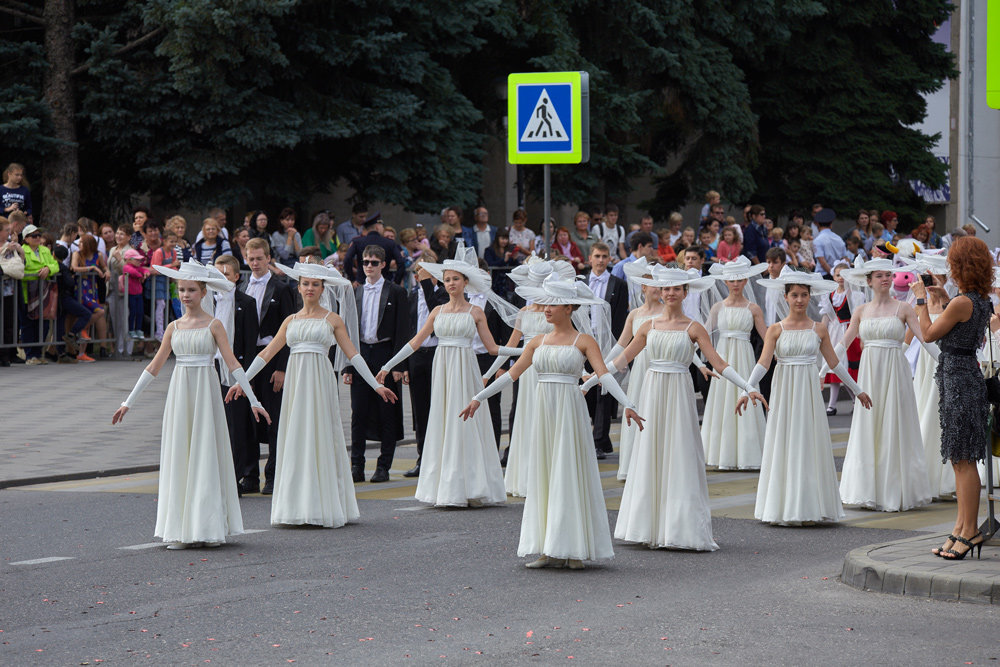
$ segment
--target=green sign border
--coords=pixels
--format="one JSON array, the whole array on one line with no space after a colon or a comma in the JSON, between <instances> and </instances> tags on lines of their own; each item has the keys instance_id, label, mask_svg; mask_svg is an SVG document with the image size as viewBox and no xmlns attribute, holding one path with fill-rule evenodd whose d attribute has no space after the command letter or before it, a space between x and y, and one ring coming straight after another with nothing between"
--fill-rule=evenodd
<instances>
[{"instance_id":1,"label":"green sign border","mask_svg":"<svg viewBox=\"0 0 1000 667\"><path fill-rule=\"evenodd\" d=\"M1000 0L991 0L986 3L987 7L987 53L986 74L987 84L986 96L988 106L994 109L1000 109Z\"/></svg>"},{"instance_id":2,"label":"green sign border","mask_svg":"<svg viewBox=\"0 0 1000 667\"><path fill-rule=\"evenodd\" d=\"M508 159L510 164L580 164L590 157L584 155L583 82L583 73L578 71L566 72L514 73L508 76ZM571 105L571 150L567 152L547 153L522 153L518 151L518 123L517 86L528 84L552 84L554 83L564 84L568 83L572 86Z\"/></svg>"}]
</instances>

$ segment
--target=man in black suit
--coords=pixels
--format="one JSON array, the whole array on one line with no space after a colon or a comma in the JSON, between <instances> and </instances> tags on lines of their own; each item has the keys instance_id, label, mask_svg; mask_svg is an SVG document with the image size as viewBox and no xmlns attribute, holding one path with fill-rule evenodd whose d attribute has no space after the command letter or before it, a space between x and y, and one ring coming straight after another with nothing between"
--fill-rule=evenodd
<instances>
[{"instance_id":1,"label":"man in black suit","mask_svg":"<svg viewBox=\"0 0 1000 667\"><path fill-rule=\"evenodd\" d=\"M365 283L355 288L359 324L360 354L371 369L379 369L399 351L410 339L409 308L406 289L383 278L382 272L387 256L382 245L373 244L364 248L361 254ZM344 382L351 386L351 444L352 476L355 482L364 481L365 450L367 439L380 440L381 448L371 482L384 482L389 480L389 473L397 441L403 437L403 420L402 403L398 401L394 404L385 402L364 382L353 382L353 369L348 367L343 370ZM384 385L399 395L399 384L406 369L405 364L400 364L385 380Z\"/></svg>"},{"instance_id":2,"label":"man in black suit","mask_svg":"<svg viewBox=\"0 0 1000 667\"><path fill-rule=\"evenodd\" d=\"M606 300L610 304L612 334L616 340L621 334L628 315L628 288L625 281L613 275L607 269L611 256L610 248L603 241L592 244L589 262L592 270L587 278L588 284L595 295ZM611 420L617 409L617 404L610 394L602 395L600 385L591 389L586 395L586 399L593 426L593 434L598 458L603 459L614 450L609 436Z\"/></svg>"},{"instance_id":3,"label":"man in black suit","mask_svg":"<svg viewBox=\"0 0 1000 667\"><path fill-rule=\"evenodd\" d=\"M214 295L214 316L222 322L233 342L232 346L233 352L242 367L247 370L255 357L257 349L258 325L255 300L237 289L230 293ZM256 427L248 399L244 395L239 398L224 404L239 493L243 494L244 486L240 481L252 471L256 477L259 466L259 446L256 434ZM232 256L222 255L213 263L235 286L240 280L239 261ZM227 393L233 381L231 375L223 369L221 357L216 354L216 365L219 370L223 396Z\"/></svg>"},{"instance_id":4,"label":"man in black suit","mask_svg":"<svg viewBox=\"0 0 1000 667\"><path fill-rule=\"evenodd\" d=\"M270 342L282 324L294 311L294 296L291 287L269 272L270 248L267 239L257 238L247 242L244 259L251 269L252 274L243 286L243 291L254 299L258 318L258 328L254 356ZM273 421L269 425L262 421L256 423L257 440L246 452L248 459L259 460L259 442L264 441L268 442L268 456L265 467L265 483L261 492L266 495L272 493L275 471L278 427L285 370L289 353L286 345L252 381L254 391ZM241 484L242 493L255 493L259 482L258 466L254 465L246 474Z\"/></svg>"},{"instance_id":5,"label":"man in black suit","mask_svg":"<svg viewBox=\"0 0 1000 667\"><path fill-rule=\"evenodd\" d=\"M415 466L404 474L405 477L418 477L430 406L432 369L433 360L437 345L437 339L433 334L407 359L408 369L403 381L408 383L412 415L417 444L418 459ZM434 308L447 302L449 298L445 289L425 269L417 267L416 277L419 283L410 294L410 312L409 316L411 338L424 325L430 313ZM425 256L430 251L424 251ZM437 260L428 258L432 262Z\"/></svg>"},{"instance_id":6,"label":"man in black suit","mask_svg":"<svg viewBox=\"0 0 1000 667\"><path fill-rule=\"evenodd\" d=\"M374 245L381 247L385 253L386 261L381 272L385 279L397 284L401 283L405 273L405 261L401 253L399 245L394 241L383 236L384 228L380 213L376 213L365 221L365 235L356 237L351 243L344 257L344 276L358 286L367 274L359 270L359 262L368 247ZM387 266L390 259L395 260L397 269L393 275Z\"/></svg>"}]
</instances>

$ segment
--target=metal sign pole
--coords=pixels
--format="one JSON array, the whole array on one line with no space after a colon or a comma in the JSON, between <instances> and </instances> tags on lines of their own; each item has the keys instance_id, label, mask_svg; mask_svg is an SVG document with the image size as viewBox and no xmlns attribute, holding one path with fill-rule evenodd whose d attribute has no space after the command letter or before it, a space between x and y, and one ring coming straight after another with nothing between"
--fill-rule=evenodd
<instances>
[{"instance_id":1,"label":"metal sign pole","mask_svg":"<svg viewBox=\"0 0 1000 667\"><path fill-rule=\"evenodd\" d=\"M543 167L543 216L544 252L546 258L550 257L551 239L551 210L550 206L551 194L551 188L550 165L546 164Z\"/></svg>"}]
</instances>

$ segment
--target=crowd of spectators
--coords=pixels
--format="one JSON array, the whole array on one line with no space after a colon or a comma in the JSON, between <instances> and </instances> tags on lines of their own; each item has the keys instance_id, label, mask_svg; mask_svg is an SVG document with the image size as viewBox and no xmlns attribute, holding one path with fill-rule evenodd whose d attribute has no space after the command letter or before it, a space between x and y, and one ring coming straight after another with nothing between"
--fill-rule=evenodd
<instances>
[{"instance_id":1,"label":"crowd of spectators","mask_svg":"<svg viewBox=\"0 0 1000 667\"><path fill-rule=\"evenodd\" d=\"M509 224L493 225L487 207L475 206L468 225L462 207L450 206L441 211L439 223L429 229L422 224L396 230L363 203L354 204L349 219L337 225L328 210L316 213L308 224L299 226L295 209L286 207L273 219L265 210L251 210L237 227L229 228L226 210L208 210L192 243L188 239L188 220L176 214L160 221L146 207L135 208L131 223L115 225L85 218L63 225L57 233L34 224L29 184L22 165L12 164L4 171L0 199L0 271L3 275L0 314L0 365L89 362L118 355L153 355L169 321L181 315L175 284L152 269L157 265L176 267L191 258L208 265L223 256L234 256L243 272L249 271L244 257L249 239L262 239L271 247L271 270L281 277L282 268L303 260L325 262L356 282L363 273L359 262L365 246L380 245L386 252L385 277L411 291L417 287L417 261L430 258L440 262L454 257L459 239L476 250L482 267L492 271L494 292L509 299L514 289L506 274L533 253L545 254L544 235L529 225L525 210L515 210ZM626 226L615 203L578 210L570 227L552 225L549 254L568 260L580 274L587 274L591 247L600 241L611 249L612 274L622 275L624 265L643 256L652 263L687 265L688 249L694 249L702 270L746 255L753 263L766 261L780 251L789 267L826 274L833 261L875 255L902 239L894 211L859 210L854 227L840 237L829 230L835 214L817 203L808 212L791 211L784 226L777 226L762 205L746 205L737 221L718 192L710 191L696 224L686 225L682 214L673 211L661 226L649 214ZM907 235L926 248L946 247L953 238L976 232L970 225L940 237L929 216Z\"/></svg>"}]
</instances>

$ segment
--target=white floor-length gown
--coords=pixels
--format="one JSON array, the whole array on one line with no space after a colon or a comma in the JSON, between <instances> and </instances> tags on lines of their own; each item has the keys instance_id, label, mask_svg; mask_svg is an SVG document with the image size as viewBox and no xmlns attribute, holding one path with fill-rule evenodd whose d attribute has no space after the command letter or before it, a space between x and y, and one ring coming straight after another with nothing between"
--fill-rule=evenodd
<instances>
[{"instance_id":1,"label":"white floor-length gown","mask_svg":"<svg viewBox=\"0 0 1000 667\"><path fill-rule=\"evenodd\" d=\"M477 329L470 311L456 313L437 313L434 323L434 332L439 340L432 367L432 394L419 478L415 495L417 500L435 505L464 507L470 504L501 504L506 501L503 474L493 434L488 408L478 410L471 420L463 421L459 415L473 396L483 388L481 372L471 345Z\"/></svg>"},{"instance_id":2,"label":"white floor-length gown","mask_svg":"<svg viewBox=\"0 0 1000 667\"><path fill-rule=\"evenodd\" d=\"M635 440L639 430L637 424L627 425L623 419L620 426L619 451L619 466L616 479L623 481L627 479L629 464ZM648 351L644 348L633 360L631 367L627 392L627 397L638 406L640 393L643 385L648 367ZM632 329L633 337L638 332L642 324L658 315L633 316Z\"/></svg>"},{"instance_id":3,"label":"white floor-length gown","mask_svg":"<svg viewBox=\"0 0 1000 667\"><path fill-rule=\"evenodd\" d=\"M223 542L227 536L243 534L243 528L230 442L219 378L214 366L214 355L218 349L210 328L179 329L175 326L171 340L176 363L171 376L164 409L161 436L161 452L155 535L165 541L182 543Z\"/></svg>"},{"instance_id":4,"label":"white floor-length gown","mask_svg":"<svg viewBox=\"0 0 1000 667\"><path fill-rule=\"evenodd\" d=\"M931 497L947 496L954 493L956 488L953 466L949 463L942 463L941 448L941 432L939 407L940 397L935 379L937 363L926 350L921 349L918 356L915 374L913 379L920 425L920 429L925 451L925 462ZM930 314L931 322L937 319L939 314ZM920 345L917 340L910 345Z\"/></svg>"},{"instance_id":5,"label":"white floor-length gown","mask_svg":"<svg viewBox=\"0 0 1000 667\"><path fill-rule=\"evenodd\" d=\"M325 318L295 319L289 322L286 337L289 353L282 399L277 444L277 459L270 520L273 525L313 525L337 528L360 518L340 414L337 382L328 355L329 349L335 342L334 330Z\"/></svg>"},{"instance_id":6,"label":"white floor-length gown","mask_svg":"<svg viewBox=\"0 0 1000 667\"><path fill-rule=\"evenodd\" d=\"M863 347L857 384L872 398L872 410L858 409L854 411L841 479L840 492L844 505L856 505L881 511L901 511L927 504L932 500L910 367L901 351L906 327L896 315L864 318L860 323L859 332Z\"/></svg>"},{"instance_id":7,"label":"white floor-length gown","mask_svg":"<svg viewBox=\"0 0 1000 667\"><path fill-rule=\"evenodd\" d=\"M527 479L531 449L534 445L533 434L533 421L536 414L537 374L532 364L519 378L515 417L510 433L507 464L504 476L505 489L509 495L522 497L527 493ZM534 336L547 333L554 327L546 321L544 311L528 311L521 312L519 329L526 347Z\"/></svg>"},{"instance_id":8,"label":"white floor-length gown","mask_svg":"<svg viewBox=\"0 0 1000 667\"><path fill-rule=\"evenodd\" d=\"M706 399L701 434L705 452L706 464L724 470L755 470L760 468L763 443L766 426L762 405L749 405L742 416L736 416L735 408L742 390L727 380L713 377ZM718 313L719 342L717 346L717 353L744 378L749 377L756 363L750 339L750 333L754 326L753 314L748 307L733 307L723 306Z\"/></svg>"},{"instance_id":9,"label":"white floor-length gown","mask_svg":"<svg viewBox=\"0 0 1000 667\"><path fill-rule=\"evenodd\" d=\"M559 559L591 560L613 558L613 551L609 523L597 462L591 423L579 382L585 361L583 353L574 345L542 345L534 351L532 363L537 373L537 415L545 415L544 419L535 419L533 446L530 450L527 491L522 518L518 556L540 554Z\"/></svg>"},{"instance_id":10,"label":"white floor-length gown","mask_svg":"<svg viewBox=\"0 0 1000 667\"><path fill-rule=\"evenodd\" d=\"M719 549L713 538L703 449L700 434L692 379L689 370L695 349L687 330L667 331L652 329L647 335L648 366L637 412L647 420L634 445L614 534L616 538L649 546L706 551Z\"/></svg>"},{"instance_id":11,"label":"white floor-length gown","mask_svg":"<svg viewBox=\"0 0 1000 667\"><path fill-rule=\"evenodd\" d=\"M782 330L775 346L776 367L774 371L755 508L755 518L767 523L786 525L800 525L804 523L836 521L845 516L840 497L828 421L817 376L820 339L814 328L800 330Z\"/></svg>"}]
</instances>

